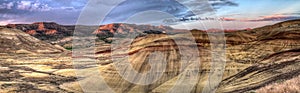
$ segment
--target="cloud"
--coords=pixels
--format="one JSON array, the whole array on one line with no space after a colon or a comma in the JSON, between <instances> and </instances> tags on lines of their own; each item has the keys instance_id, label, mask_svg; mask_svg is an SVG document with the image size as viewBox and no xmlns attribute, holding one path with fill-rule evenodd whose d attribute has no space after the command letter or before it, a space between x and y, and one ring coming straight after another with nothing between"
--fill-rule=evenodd
<instances>
[{"instance_id":1,"label":"cloud","mask_svg":"<svg viewBox=\"0 0 300 93\"><path fill-rule=\"evenodd\" d=\"M230 18L224 17L220 19L223 21L236 21L238 20L234 18Z\"/></svg>"},{"instance_id":2,"label":"cloud","mask_svg":"<svg viewBox=\"0 0 300 93\"><path fill-rule=\"evenodd\" d=\"M219 9L225 6L235 6L235 7L239 5L240 4L238 4L231 0L209 0L209 2L212 6L214 9Z\"/></svg>"},{"instance_id":3,"label":"cloud","mask_svg":"<svg viewBox=\"0 0 300 93\"><path fill-rule=\"evenodd\" d=\"M13 2L9 2L9 3L2 4L0 5L0 9L13 9L11 8L15 5L14 4Z\"/></svg>"},{"instance_id":4,"label":"cloud","mask_svg":"<svg viewBox=\"0 0 300 93\"><path fill-rule=\"evenodd\" d=\"M277 14L273 14L275 15L261 16L255 19L241 19L233 18L225 17L221 18L223 22L224 21L237 21L248 22L252 22L267 21L285 21L289 20L300 19L300 16L298 15L293 15Z\"/></svg>"},{"instance_id":5,"label":"cloud","mask_svg":"<svg viewBox=\"0 0 300 93\"><path fill-rule=\"evenodd\" d=\"M17 2L17 9L21 10L34 11L48 11L52 9L52 7L49 7L48 4L44 4L37 1L19 1L21 2Z\"/></svg>"},{"instance_id":6,"label":"cloud","mask_svg":"<svg viewBox=\"0 0 300 93\"><path fill-rule=\"evenodd\" d=\"M296 11L294 12L284 13L276 14L273 15L283 15L287 16L296 15L300 15L300 11Z\"/></svg>"},{"instance_id":7,"label":"cloud","mask_svg":"<svg viewBox=\"0 0 300 93\"><path fill-rule=\"evenodd\" d=\"M148 11L154 10L168 13L175 16L175 17L179 17L190 16L194 14L186 7L174 0L128 0L116 6L107 16L107 17L104 21L106 22L104 23L119 22L123 22L128 18L134 15L135 14L143 12ZM145 20L146 21L145 19L141 19L141 20ZM158 14L157 16L159 16ZM154 15L153 17L155 17Z\"/></svg>"},{"instance_id":8,"label":"cloud","mask_svg":"<svg viewBox=\"0 0 300 93\"><path fill-rule=\"evenodd\" d=\"M238 4L233 2L229 0L209 0L209 2L206 1L192 0L146 0L128 0L116 6L107 16L104 23L122 22L126 20L129 17L137 13L146 11L155 10L165 12L170 14L178 18L196 16L194 15L199 15L207 13L211 13L215 11L213 10L216 9L226 6L238 6ZM158 14L156 18L161 18ZM103 3L111 2L110 1L102 2ZM140 19L147 21L147 18L143 19ZM157 19L160 20L162 19Z\"/></svg>"},{"instance_id":9,"label":"cloud","mask_svg":"<svg viewBox=\"0 0 300 93\"><path fill-rule=\"evenodd\" d=\"M276 14L265 16L260 16L256 18L247 19L243 18L232 18L228 16L230 15L226 15L226 17L221 17L216 19L212 17L189 17L179 20L179 22L184 22L197 21L202 20L200 21L207 20L214 20L225 21L229 21L246 22L254 22L271 21L276 22L280 21L284 21L291 20L300 19L300 15L296 13L285 13L281 14Z\"/></svg>"},{"instance_id":10,"label":"cloud","mask_svg":"<svg viewBox=\"0 0 300 93\"><path fill-rule=\"evenodd\" d=\"M57 21L68 24L75 24L80 13L85 5L87 4L88 0L0 0L0 14L4 15L4 14L13 16L11 17L1 17L2 19L23 21ZM209 2L200 0L176 0L182 3L177 3L175 0L127 0L111 11L106 18L106 22L109 23L124 21L127 18L137 13L150 10L157 10L165 12L175 16L176 17L188 17L193 16L196 14L202 14L215 11L213 9L218 9L227 6L237 6L238 4L230 0L209 0ZM118 0L90 0L96 2L95 4L96 6L105 7L103 8L91 8L91 11L99 12L104 13L101 11L106 11L105 6L113 6L118 3L113 3ZM147 21L147 18L141 20ZM157 19L160 19L159 14ZM190 11L193 9L194 13ZM157 17L153 16L155 20L155 18ZM71 13L73 14L66 14ZM152 21L154 20L149 20Z\"/></svg>"},{"instance_id":11,"label":"cloud","mask_svg":"<svg viewBox=\"0 0 300 93\"><path fill-rule=\"evenodd\" d=\"M252 20L247 20L250 21L283 21L296 19L300 19L300 16L296 16L284 15L272 15L268 16L262 16L261 18Z\"/></svg>"},{"instance_id":12,"label":"cloud","mask_svg":"<svg viewBox=\"0 0 300 93\"><path fill-rule=\"evenodd\" d=\"M5 1L0 1L0 10L2 11L1 13L8 11L11 11L8 13L18 12L22 11L23 12L41 11L47 11L51 10L52 7L49 7L48 4L42 3L38 1L29 1L25 0L27 1L23 0L25 1L19 0L9 0L11 1L3 0Z\"/></svg>"},{"instance_id":13,"label":"cloud","mask_svg":"<svg viewBox=\"0 0 300 93\"><path fill-rule=\"evenodd\" d=\"M78 17L82 9L85 5L87 1L88 0L1 0L0 3L0 18L1 18L0 22L5 23L9 22L16 23L21 23L21 22L25 23L37 21L57 21L63 24L75 24ZM6 21L9 20L11 21Z\"/></svg>"}]
</instances>

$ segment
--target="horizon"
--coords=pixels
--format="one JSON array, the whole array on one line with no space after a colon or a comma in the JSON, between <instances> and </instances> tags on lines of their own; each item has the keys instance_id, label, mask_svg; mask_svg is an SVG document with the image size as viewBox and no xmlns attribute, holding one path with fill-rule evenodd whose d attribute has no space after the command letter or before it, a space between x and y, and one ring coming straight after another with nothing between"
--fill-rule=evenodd
<instances>
[{"instance_id":1,"label":"horizon","mask_svg":"<svg viewBox=\"0 0 300 93\"><path fill-rule=\"evenodd\" d=\"M216 30L230 31L233 30L231 31L246 30L260 28L262 27L269 26L284 22L296 20L300 20L300 18L298 19L294 19L282 21L274 22L273 24L269 24L265 25L252 28L235 29L217 28L203 29L191 28L186 30L203 30L201 31ZM49 21L46 21L42 23L53 23L64 26L98 26L96 27L100 26L112 24L127 24L142 25L150 25L152 24L143 24L127 23L112 23L97 25L91 25L75 24L62 24L54 22ZM33 22L31 23L17 23L16 25L27 25L39 23L41 22ZM1 25L0 23L0 27L4 27L8 25L9 25L11 24ZM171 26L169 27L171 27L175 29L181 29L179 28L175 28ZM170 25L161 25L164 26L168 26ZM157 26L159 25L151 25L153 26ZM16 24L12 24L14 25Z\"/></svg>"},{"instance_id":2,"label":"horizon","mask_svg":"<svg viewBox=\"0 0 300 93\"><path fill-rule=\"evenodd\" d=\"M147 12L143 12L138 15L135 13L139 13L142 11L149 11L155 9L157 7L161 8L165 12L173 15L177 18L186 18L196 16L202 17L213 16L217 18L223 18L223 20L219 22L223 29L240 29L255 28L273 24L289 20L300 19L300 6L297 5L300 4L300 1L287 0L283 1L279 0L275 1L269 0L260 1L244 0L208 0L208 2L202 2L199 4L209 4L208 9L202 9L203 14L195 15L190 13L189 9L182 8L183 6L178 4L173 0L160 1L160 0L149 1L139 0L128 0L120 4L113 9L107 16L102 23L83 24L78 24L80 25L101 25L115 23L120 23L139 24L139 23L155 25L164 25L161 20L169 18L156 11ZM28 24L36 22L53 22L64 25L78 25L77 23L81 13L86 9L87 9L91 6L85 6L89 3L93 2L93 0L44 0L45 1L37 0L4 0L0 2L0 8L1 12L0 17L0 25L15 24ZM199 21L180 22L178 26L176 22L175 25L169 25L174 28L183 28L182 24L191 28L200 29L212 29L209 23L212 20L201 20ZM196 9L207 8L206 6L198 5L194 6L195 2L194 0L190 0L184 3L192 5L188 6ZM113 6L112 2L106 1L101 1L101 5L102 4ZM94 10L101 13L106 8ZM143 8L138 11L131 11L139 7ZM149 3L149 5L142 5L146 7L141 7L141 3ZM136 17L128 22L128 18L130 19L132 17ZM166 7L162 6L158 3L164 4ZM202 24L206 25L203 27L199 26ZM253 9L253 5L258 6ZM95 20L95 18L91 18L90 20ZM214 13L211 15L207 13ZM273 5L277 4L277 6Z\"/></svg>"}]
</instances>

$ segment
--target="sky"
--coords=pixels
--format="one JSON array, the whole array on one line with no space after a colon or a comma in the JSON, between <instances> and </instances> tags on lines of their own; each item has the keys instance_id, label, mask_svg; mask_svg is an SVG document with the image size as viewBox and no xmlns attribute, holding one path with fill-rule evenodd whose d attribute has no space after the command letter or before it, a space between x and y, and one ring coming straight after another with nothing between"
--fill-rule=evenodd
<instances>
[{"instance_id":1,"label":"sky","mask_svg":"<svg viewBox=\"0 0 300 93\"><path fill-rule=\"evenodd\" d=\"M191 28L206 29L213 28L238 29L253 28L272 24L283 21L295 19L300 19L300 0L176 0L105 0L36 0L0 0L0 25L23 23L44 22L54 22L67 25L73 25L77 23L79 18L86 18L87 21L99 20L99 18L82 16L82 11L92 11L92 13L87 15L105 15L102 22L97 24L121 23L120 22L151 24L157 25L164 24L163 21L171 18L180 20L180 18L199 18L197 17L206 18L219 18L223 21L215 20L204 20L184 21L172 24L173 27L181 28L183 25ZM220 23L223 27L215 26ZM88 23L96 24L98 23L87 22Z\"/></svg>"}]
</instances>

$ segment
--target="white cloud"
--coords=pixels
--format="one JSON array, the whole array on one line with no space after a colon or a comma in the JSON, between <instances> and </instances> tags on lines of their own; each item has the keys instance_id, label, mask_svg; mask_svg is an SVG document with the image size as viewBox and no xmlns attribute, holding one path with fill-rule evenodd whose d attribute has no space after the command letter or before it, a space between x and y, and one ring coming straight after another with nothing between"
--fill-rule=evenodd
<instances>
[{"instance_id":1,"label":"white cloud","mask_svg":"<svg viewBox=\"0 0 300 93\"><path fill-rule=\"evenodd\" d=\"M18 5L17 4L17 9L21 10L36 11L47 11L51 10L51 6L50 8L47 4L43 4L39 2L33 1L21 1L17 3Z\"/></svg>"},{"instance_id":2,"label":"white cloud","mask_svg":"<svg viewBox=\"0 0 300 93\"><path fill-rule=\"evenodd\" d=\"M22 2L18 2L17 9L24 10L29 10L31 3L31 1L20 1Z\"/></svg>"},{"instance_id":3,"label":"white cloud","mask_svg":"<svg viewBox=\"0 0 300 93\"><path fill-rule=\"evenodd\" d=\"M13 5L13 3L11 2L6 5L7 7L7 9L12 9Z\"/></svg>"},{"instance_id":4,"label":"white cloud","mask_svg":"<svg viewBox=\"0 0 300 93\"><path fill-rule=\"evenodd\" d=\"M12 8L14 4L13 2L8 2L10 3L6 3L0 4L0 9L12 9Z\"/></svg>"}]
</instances>

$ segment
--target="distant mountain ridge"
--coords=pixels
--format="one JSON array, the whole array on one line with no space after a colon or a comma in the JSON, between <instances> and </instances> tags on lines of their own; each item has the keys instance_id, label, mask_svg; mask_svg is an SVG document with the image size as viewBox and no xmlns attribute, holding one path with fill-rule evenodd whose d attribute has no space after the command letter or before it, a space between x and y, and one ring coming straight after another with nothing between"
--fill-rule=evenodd
<instances>
[{"instance_id":1,"label":"distant mountain ridge","mask_svg":"<svg viewBox=\"0 0 300 93\"><path fill-rule=\"evenodd\" d=\"M161 26L144 25L127 24L123 23L113 23L115 24L111 24L103 25L99 26L98 30L95 31L94 34L122 34L135 33L133 32L138 33L145 33L143 32L151 30L155 31L159 31L163 32L164 31L169 31L174 29L168 26L164 26L160 25Z\"/></svg>"},{"instance_id":2,"label":"distant mountain ridge","mask_svg":"<svg viewBox=\"0 0 300 93\"><path fill-rule=\"evenodd\" d=\"M125 35L133 33L144 35L149 34L161 34L166 33L170 34L175 33L189 32L189 30L174 29L168 26L163 26L141 25L121 23L113 23L109 24L89 27L90 26L80 26L81 29L77 29L77 31L84 32L88 32L97 36L99 40L111 42L112 38L116 35ZM259 39L263 39L265 40L273 38L289 38L290 36L282 34L283 33L297 34L300 31L290 31L293 30L297 30L300 26L300 20L292 20L288 21L282 22L276 24L252 29L239 30L233 31L225 31L225 36L227 44L234 44L232 43L239 44L249 42ZM5 27L18 29L46 42L63 46L66 44L72 44L72 38L76 25L62 25L52 22L37 22L32 24L9 24ZM200 40L196 39L197 42L209 42L209 38L205 34L208 32L219 32L219 29L212 29L207 31L199 30L194 29L190 31L194 34L199 34L203 35ZM264 35L273 35L273 37L267 37ZM86 31L88 30L95 30L93 31ZM289 32L282 32L287 30ZM295 36L294 34L290 37Z\"/></svg>"},{"instance_id":3,"label":"distant mountain ridge","mask_svg":"<svg viewBox=\"0 0 300 93\"><path fill-rule=\"evenodd\" d=\"M6 25L6 27L11 28L13 28L21 30L31 35L37 35L41 34L50 35L58 35L63 34L66 36L72 36L73 32L74 31L76 26L74 25L61 25L54 22L35 22L37 23L29 24L10 24ZM164 31L168 30L172 30L174 29L168 26L161 26L163 25L158 26L144 25L140 25L121 23L111 23L113 24L100 25L98 29L93 32L93 34L123 34L135 32L142 33L145 31L152 30Z\"/></svg>"},{"instance_id":4,"label":"distant mountain ridge","mask_svg":"<svg viewBox=\"0 0 300 93\"><path fill-rule=\"evenodd\" d=\"M37 23L29 24L9 24L5 27L10 28L22 30L22 31L35 37L46 42L55 44L57 43L63 46L66 42L70 43L72 39L69 38L73 36L76 26L74 25L61 25L54 22L35 22ZM99 37L101 40L104 39L112 37L117 34L124 35L131 33L144 34L158 34L166 32L164 31L169 31L173 30L173 28L166 26L161 26L141 25L130 24L120 23L112 23L114 24L101 25L94 29L92 29L96 26L78 26L82 29L78 29L76 30L84 34L86 34L83 32L92 32L87 30L95 30L91 33Z\"/></svg>"}]
</instances>

